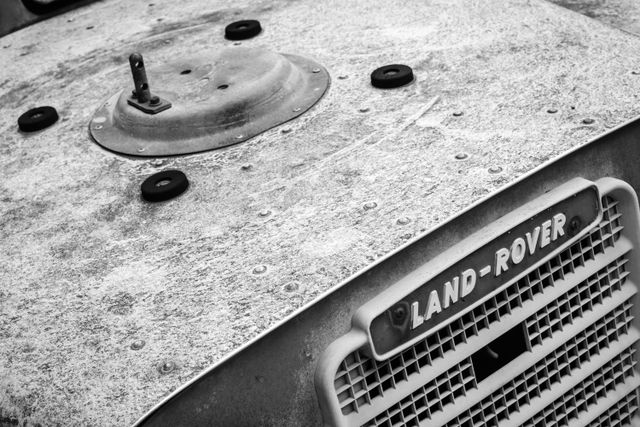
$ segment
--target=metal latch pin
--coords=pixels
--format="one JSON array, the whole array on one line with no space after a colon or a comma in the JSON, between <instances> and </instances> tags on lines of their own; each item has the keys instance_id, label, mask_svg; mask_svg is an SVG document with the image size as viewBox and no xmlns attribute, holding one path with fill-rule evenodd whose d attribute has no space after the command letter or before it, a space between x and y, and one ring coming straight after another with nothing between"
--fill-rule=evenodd
<instances>
[{"instance_id":1,"label":"metal latch pin","mask_svg":"<svg viewBox=\"0 0 640 427\"><path fill-rule=\"evenodd\" d=\"M149 87L146 72L142 55L138 53L134 53L130 55L129 60L133 77L135 89L136 97L137 100L142 103L150 101L151 93Z\"/></svg>"},{"instance_id":2,"label":"metal latch pin","mask_svg":"<svg viewBox=\"0 0 640 427\"><path fill-rule=\"evenodd\" d=\"M135 90L133 91L131 96L128 100L128 104L137 108L146 113L155 114L167 109L171 107L171 103L155 95L151 94L143 58L140 53L134 53L129 56L129 61L133 77Z\"/></svg>"}]
</instances>

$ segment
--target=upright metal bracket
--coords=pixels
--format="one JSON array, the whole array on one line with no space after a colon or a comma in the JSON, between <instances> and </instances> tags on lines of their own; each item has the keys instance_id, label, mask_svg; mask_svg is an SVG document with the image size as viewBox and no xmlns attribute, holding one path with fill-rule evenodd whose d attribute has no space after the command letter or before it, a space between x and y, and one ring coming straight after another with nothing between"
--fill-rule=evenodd
<instances>
[{"instance_id":1,"label":"upright metal bracket","mask_svg":"<svg viewBox=\"0 0 640 427\"><path fill-rule=\"evenodd\" d=\"M127 100L128 104L148 114L156 114L170 108L172 104L168 101L156 95L152 95L150 89L142 55L138 53L130 54L129 60L135 87L129 99Z\"/></svg>"}]
</instances>

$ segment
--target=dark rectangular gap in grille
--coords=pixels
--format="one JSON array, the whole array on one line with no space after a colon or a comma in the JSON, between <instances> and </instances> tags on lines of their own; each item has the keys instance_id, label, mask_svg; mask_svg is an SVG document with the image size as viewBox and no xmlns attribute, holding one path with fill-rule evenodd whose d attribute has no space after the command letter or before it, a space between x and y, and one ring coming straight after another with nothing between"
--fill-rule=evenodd
<instances>
[{"instance_id":1,"label":"dark rectangular gap in grille","mask_svg":"<svg viewBox=\"0 0 640 427\"><path fill-rule=\"evenodd\" d=\"M491 375L523 353L528 350L528 341L525 328L524 323L520 323L485 346L471 356L476 377L479 383Z\"/></svg>"}]
</instances>

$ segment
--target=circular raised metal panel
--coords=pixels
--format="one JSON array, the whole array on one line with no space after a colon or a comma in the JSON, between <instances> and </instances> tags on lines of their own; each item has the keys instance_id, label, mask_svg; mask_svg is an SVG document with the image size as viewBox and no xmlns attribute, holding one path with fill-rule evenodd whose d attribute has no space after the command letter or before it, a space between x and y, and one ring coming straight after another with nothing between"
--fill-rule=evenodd
<instances>
[{"instance_id":1,"label":"circular raised metal panel","mask_svg":"<svg viewBox=\"0 0 640 427\"><path fill-rule=\"evenodd\" d=\"M186 154L215 149L242 142L267 130L301 115L315 104L327 90L331 78L326 69L314 61L295 55L276 53L257 48L234 47L223 50L209 58L200 57L148 69L149 81L152 93L171 103L171 107L156 114L149 114L130 105L131 89L127 88L109 99L97 110L89 126L91 135L103 147L119 153L137 156L160 156Z\"/></svg>"}]
</instances>

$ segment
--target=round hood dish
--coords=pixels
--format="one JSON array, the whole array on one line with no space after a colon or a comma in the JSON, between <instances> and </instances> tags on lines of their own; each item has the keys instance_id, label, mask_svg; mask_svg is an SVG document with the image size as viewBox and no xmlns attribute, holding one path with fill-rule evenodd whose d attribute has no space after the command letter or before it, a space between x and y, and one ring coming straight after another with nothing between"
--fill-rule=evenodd
<instances>
[{"instance_id":1,"label":"round hood dish","mask_svg":"<svg viewBox=\"0 0 640 427\"><path fill-rule=\"evenodd\" d=\"M89 126L91 134L98 144L117 153L138 156L161 156L187 154L220 148L241 142L301 115L319 101L329 86L330 77L326 69L317 63L301 56L275 53L259 48L232 47L222 50L210 58L198 57L147 69L151 93L171 106L160 111L148 111L144 108L136 108L136 91L124 90L110 98L97 110Z\"/></svg>"}]
</instances>

